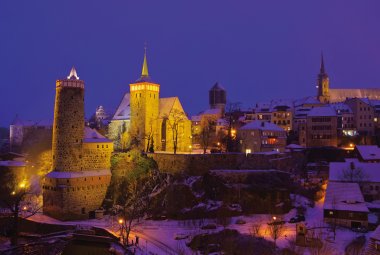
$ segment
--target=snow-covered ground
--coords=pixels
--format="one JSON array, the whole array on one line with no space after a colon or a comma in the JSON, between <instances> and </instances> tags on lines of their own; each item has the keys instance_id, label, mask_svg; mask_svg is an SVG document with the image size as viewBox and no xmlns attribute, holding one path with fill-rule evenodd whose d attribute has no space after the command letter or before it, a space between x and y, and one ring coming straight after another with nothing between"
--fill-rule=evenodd
<instances>
[{"instance_id":1,"label":"snow-covered ground","mask_svg":"<svg viewBox=\"0 0 380 255\"><path fill-rule=\"evenodd\" d=\"M153 254L179 254L178 250L184 250L188 254L192 254L191 250L186 246L186 242L193 236L202 233L222 230L223 228L219 227L215 230L201 230L199 226L199 221L177 221L173 220L155 221L148 220L142 222L134 228L131 238L134 239L136 235L140 237L140 254L148 253ZM307 228L319 227L319 230L322 234L322 238L327 241L334 254L344 254L344 248L356 237L363 234L353 232L348 229L338 228L335 241L332 237L333 235L327 226L323 224L323 201L316 202L313 208L310 207L307 199L298 196L294 205L304 205L307 209L305 216ZM261 235L266 239L272 241L267 226L272 220L273 215L265 214L256 214L247 216L233 217L230 225L226 228L235 229L242 233L247 234L252 233L252 224L261 224ZM30 218L34 221L57 224L82 225L100 227L106 229L116 235L120 234L118 225L115 219L111 220L108 216L101 220L91 220L62 222L41 214L38 214ZM290 241L295 240L296 228L296 224L286 223L284 229L284 233L277 241L277 245L282 248L288 247ZM296 209L294 209L284 215L275 215L282 220L287 221L296 215ZM244 220L246 224L235 224L238 219ZM202 224L214 223L214 220L207 220ZM185 238L180 240L175 240L176 236ZM306 249L303 254L309 254ZM185 239L187 235L190 237Z\"/></svg>"}]
</instances>

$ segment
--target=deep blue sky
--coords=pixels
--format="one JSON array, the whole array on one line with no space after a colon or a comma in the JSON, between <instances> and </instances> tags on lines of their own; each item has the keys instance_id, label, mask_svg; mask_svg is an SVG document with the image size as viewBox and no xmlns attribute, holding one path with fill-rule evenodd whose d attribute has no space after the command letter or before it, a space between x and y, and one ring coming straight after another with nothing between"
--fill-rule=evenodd
<instances>
[{"instance_id":1,"label":"deep blue sky","mask_svg":"<svg viewBox=\"0 0 380 255\"><path fill-rule=\"evenodd\" d=\"M129 83L139 77L142 63L144 42L147 41L149 70L152 78L161 84L161 97L178 96L187 112L193 114L208 107L208 90L218 80L228 91L228 99L234 102L239 101L249 106L257 102L275 98L294 98L315 94L315 83L319 65L320 51L324 50L326 67L333 87L380 87L380 0L360 1L340 0L297 1L211 0L158 0L144 1L114 0L110 1L90 0L86 1L68 0L62 1L0 0L0 125L8 125L17 112L23 119L41 119L52 118L56 79L67 76L72 65L76 66L79 76L86 81L86 116L90 115L100 103L108 107L116 107L125 92L129 90Z\"/></svg>"}]
</instances>

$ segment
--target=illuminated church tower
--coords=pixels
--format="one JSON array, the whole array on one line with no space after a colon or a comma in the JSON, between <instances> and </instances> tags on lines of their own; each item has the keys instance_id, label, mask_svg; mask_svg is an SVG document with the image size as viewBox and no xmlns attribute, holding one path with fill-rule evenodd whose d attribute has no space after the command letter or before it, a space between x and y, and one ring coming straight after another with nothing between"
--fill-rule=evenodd
<instances>
[{"instance_id":1,"label":"illuminated church tower","mask_svg":"<svg viewBox=\"0 0 380 255\"><path fill-rule=\"evenodd\" d=\"M131 141L139 140L139 147L144 150L149 149L153 142L155 149L159 143L157 131L160 103L159 99L160 85L152 80L149 75L147 62L146 47L145 49L143 64L141 76L138 80L130 85L130 112L131 126L130 131Z\"/></svg>"},{"instance_id":2,"label":"illuminated church tower","mask_svg":"<svg viewBox=\"0 0 380 255\"><path fill-rule=\"evenodd\" d=\"M112 142L93 130L84 126L84 81L79 78L73 66L67 79L56 80L56 90L53 131L52 144L52 171L45 176L43 187L43 213L62 220L86 219L100 207L104 199L111 178L110 165L110 159L113 148Z\"/></svg>"},{"instance_id":3,"label":"illuminated church tower","mask_svg":"<svg viewBox=\"0 0 380 255\"><path fill-rule=\"evenodd\" d=\"M320 72L318 75L317 86L318 92L317 99L322 103L327 103L330 101L329 88L329 78L326 72L325 71L323 55L321 55L321 59Z\"/></svg>"}]
</instances>

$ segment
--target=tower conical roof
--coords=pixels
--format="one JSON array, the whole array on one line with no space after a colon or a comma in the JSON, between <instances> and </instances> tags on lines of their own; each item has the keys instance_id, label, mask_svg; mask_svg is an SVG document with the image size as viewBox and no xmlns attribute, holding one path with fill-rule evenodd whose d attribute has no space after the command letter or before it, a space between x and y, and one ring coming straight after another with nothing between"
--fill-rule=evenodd
<instances>
[{"instance_id":1,"label":"tower conical roof","mask_svg":"<svg viewBox=\"0 0 380 255\"><path fill-rule=\"evenodd\" d=\"M74 65L71 69L69 76L66 78L71 79L75 79L79 80L79 76L78 76L75 68Z\"/></svg>"},{"instance_id":2,"label":"tower conical roof","mask_svg":"<svg viewBox=\"0 0 380 255\"><path fill-rule=\"evenodd\" d=\"M143 77L146 76L144 77L149 77L148 66L147 61L146 50L146 46L145 48L144 55L144 59L143 64L141 76Z\"/></svg>"},{"instance_id":3,"label":"tower conical roof","mask_svg":"<svg viewBox=\"0 0 380 255\"><path fill-rule=\"evenodd\" d=\"M325 68L324 63L323 52L321 53L321 57L320 72L321 74L325 74Z\"/></svg>"},{"instance_id":4,"label":"tower conical roof","mask_svg":"<svg viewBox=\"0 0 380 255\"><path fill-rule=\"evenodd\" d=\"M141 76L136 82L153 82L149 75L148 69L147 58L147 48L145 45L144 52L144 57L142 69Z\"/></svg>"},{"instance_id":5,"label":"tower conical roof","mask_svg":"<svg viewBox=\"0 0 380 255\"><path fill-rule=\"evenodd\" d=\"M225 90L223 86L218 82L216 82L210 90Z\"/></svg>"}]
</instances>

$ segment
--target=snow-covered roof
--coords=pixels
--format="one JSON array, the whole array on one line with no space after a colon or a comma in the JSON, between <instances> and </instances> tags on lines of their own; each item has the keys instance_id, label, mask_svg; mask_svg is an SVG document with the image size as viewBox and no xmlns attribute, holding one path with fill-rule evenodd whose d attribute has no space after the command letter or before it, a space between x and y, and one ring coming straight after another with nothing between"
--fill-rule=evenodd
<instances>
[{"instance_id":1,"label":"snow-covered roof","mask_svg":"<svg viewBox=\"0 0 380 255\"><path fill-rule=\"evenodd\" d=\"M329 210L351 211L362 212L369 212L369 211L366 205L362 194L359 186L357 183L353 183L329 182L327 187L325 199L323 208Z\"/></svg>"},{"instance_id":2,"label":"snow-covered roof","mask_svg":"<svg viewBox=\"0 0 380 255\"><path fill-rule=\"evenodd\" d=\"M175 102L178 98L176 97L168 97L166 98L160 98L159 102L160 112L160 117L164 117L169 115L173 107Z\"/></svg>"},{"instance_id":3,"label":"snow-covered roof","mask_svg":"<svg viewBox=\"0 0 380 255\"><path fill-rule=\"evenodd\" d=\"M380 182L380 163L371 163L363 162L347 161L345 162L331 162L330 164L329 177L329 181L341 182L348 181L354 181L361 182L359 181L372 182Z\"/></svg>"},{"instance_id":4,"label":"snow-covered roof","mask_svg":"<svg viewBox=\"0 0 380 255\"><path fill-rule=\"evenodd\" d=\"M330 104L331 107L335 109L336 112L340 114L341 113L352 113L352 111L350 107L346 104L342 102L338 102L340 103L336 103Z\"/></svg>"},{"instance_id":5,"label":"snow-covered roof","mask_svg":"<svg viewBox=\"0 0 380 255\"><path fill-rule=\"evenodd\" d=\"M201 121L201 116L200 115L196 115L191 117L191 121L193 121L197 122Z\"/></svg>"},{"instance_id":6,"label":"snow-covered roof","mask_svg":"<svg viewBox=\"0 0 380 255\"><path fill-rule=\"evenodd\" d=\"M51 120L31 121L33 120L22 120L16 115L15 119L12 121L11 125L18 126L30 127L34 126L43 127L52 127L53 125L53 121Z\"/></svg>"},{"instance_id":7,"label":"snow-covered roof","mask_svg":"<svg viewBox=\"0 0 380 255\"><path fill-rule=\"evenodd\" d=\"M85 127L84 132L84 143L111 143L112 141L106 138L102 135L96 130L89 127Z\"/></svg>"},{"instance_id":8,"label":"snow-covered roof","mask_svg":"<svg viewBox=\"0 0 380 255\"><path fill-rule=\"evenodd\" d=\"M122 99L113 117L113 120L130 120L130 93L126 93Z\"/></svg>"},{"instance_id":9,"label":"snow-covered roof","mask_svg":"<svg viewBox=\"0 0 380 255\"><path fill-rule=\"evenodd\" d=\"M228 125L228 121L227 120L223 118L219 118L217 121L217 126L224 126Z\"/></svg>"},{"instance_id":10,"label":"snow-covered roof","mask_svg":"<svg viewBox=\"0 0 380 255\"><path fill-rule=\"evenodd\" d=\"M310 97L306 97L298 99L297 99L294 101L294 105L295 107L304 105L305 104L321 104L316 97L308 96Z\"/></svg>"},{"instance_id":11,"label":"snow-covered roof","mask_svg":"<svg viewBox=\"0 0 380 255\"><path fill-rule=\"evenodd\" d=\"M356 149L362 158L362 159L366 161L373 160L380 160L380 149L378 146L374 145L358 145L357 144Z\"/></svg>"},{"instance_id":12,"label":"snow-covered roof","mask_svg":"<svg viewBox=\"0 0 380 255\"><path fill-rule=\"evenodd\" d=\"M380 226L378 226L375 230L370 236L370 238L378 240L380 240Z\"/></svg>"},{"instance_id":13,"label":"snow-covered roof","mask_svg":"<svg viewBox=\"0 0 380 255\"><path fill-rule=\"evenodd\" d=\"M303 149L306 147L296 144L290 144L286 146L286 148L293 149Z\"/></svg>"},{"instance_id":14,"label":"snow-covered roof","mask_svg":"<svg viewBox=\"0 0 380 255\"><path fill-rule=\"evenodd\" d=\"M11 167L25 167L26 165L26 163L22 161L18 161L8 160L6 161L0 161L0 166Z\"/></svg>"},{"instance_id":15,"label":"snow-covered roof","mask_svg":"<svg viewBox=\"0 0 380 255\"><path fill-rule=\"evenodd\" d=\"M68 178L79 178L97 176L107 176L111 175L111 171L108 169L104 169L102 170L91 170L87 171L71 172L64 172L52 171L47 174L46 177L51 178L61 179Z\"/></svg>"},{"instance_id":16,"label":"snow-covered roof","mask_svg":"<svg viewBox=\"0 0 380 255\"><path fill-rule=\"evenodd\" d=\"M331 117L336 116L336 113L334 109L328 106L323 106L325 107L315 107L310 110L308 114L309 117Z\"/></svg>"},{"instance_id":17,"label":"snow-covered roof","mask_svg":"<svg viewBox=\"0 0 380 255\"><path fill-rule=\"evenodd\" d=\"M367 100L370 99L380 99L380 89L376 88L351 89L337 88L339 89L334 88L329 90L330 98L330 102L337 102L344 101L348 98L358 98ZM368 100L368 102L362 101L369 104Z\"/></svg>"},{"instance_id":18,"label":"snow-covered roof","mask_svg":"<svg viewBox=\"0 0 380 255\"><path fill-rule=\"evenodd\" d=\"M200 113L202 115L220 115L221 113L221 109L217 108L215 109L208 109Z\"/></svg>"},{"instance_id":19,"label":"snow-covered roof","mask_svg":"<svg viewBox=\"0 0 380 255\"><path fill-rule=\"evenodd\" d=\"M256 129L260 130L279 131L284 131L284 129L280 127L275 124L269 122L257 120L255 120L245 125L240 128L242 130L256 130Z\"/></svg>"}]
</instances>

